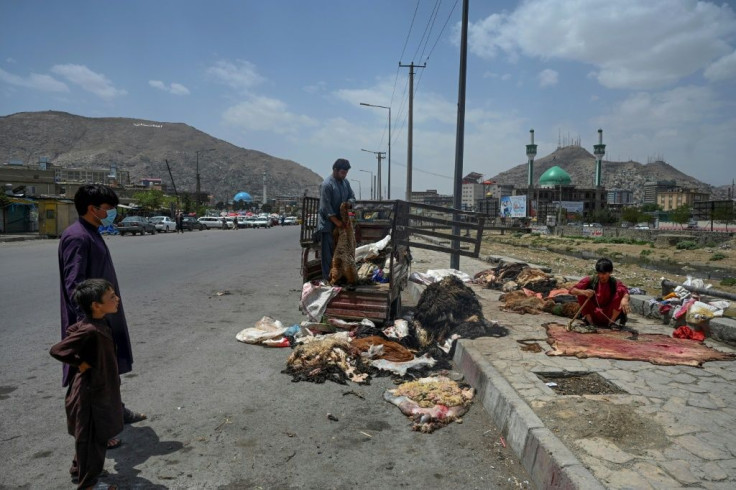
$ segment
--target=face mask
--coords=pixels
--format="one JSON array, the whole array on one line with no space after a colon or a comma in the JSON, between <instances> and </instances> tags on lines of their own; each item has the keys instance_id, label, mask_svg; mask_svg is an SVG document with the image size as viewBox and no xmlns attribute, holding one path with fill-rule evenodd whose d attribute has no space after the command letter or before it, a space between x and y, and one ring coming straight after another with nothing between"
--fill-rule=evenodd
<instances>
[{"instance_id":1,"label":"face mask","mask_svg":"<svg viewBox=\"0 0 736 490\"><path fill-rule=\"evenodd\" d=\"M117 212L116 209L111 209L106 211L106 217L103 219L101 219L101 224L106 227L112 225L114 222L115 217L117 216Z\"/></svg>"}]
</instances>

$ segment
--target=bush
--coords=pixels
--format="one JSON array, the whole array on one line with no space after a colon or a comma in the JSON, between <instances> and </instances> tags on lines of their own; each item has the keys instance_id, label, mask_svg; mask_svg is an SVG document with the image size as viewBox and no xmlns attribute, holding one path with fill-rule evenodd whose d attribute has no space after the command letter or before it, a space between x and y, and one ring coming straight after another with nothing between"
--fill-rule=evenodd
<instances>
[{"instance_id":1,"label":"bush","mask_svg":"<svg viewBox=\"0 0 736 490\"><path fill-rule=\"evenodd\" d=\"M725 286L736 286L736 278L730 277L726 278L725 278L720 281L720 285Z\"/></svg>"},{"instance_id":2,"label":"bush","mask_svg":"<svg viewBox=\"0 0 736 490\"><path fill-rule=\"evenodd\" d=\"M691 250L699 248L698 242L689 240L684 240L677 243L676 248L679 250Z\"/></svg>"},{"instance_id":3,"label":"bush","mask_svg":"<svg viewBox=\"0 0 736 490\"><path fill-rule=\"evenodd\" d=\"M643 249L645 250L641 250L640 255L643 256L647 256L653 253L652 250L651 250Z\"/></svg>"},{"instance_id":4,"label":"bush","mask_svg":"<svg viewBox=\"0 0 736 490\"><path fill-rule=\"evenodd\" d=\"M711 261L716 261L725 259L727 256L724 254L720 252L716 252L708 259Z\"/></svg>"}]
</instances>

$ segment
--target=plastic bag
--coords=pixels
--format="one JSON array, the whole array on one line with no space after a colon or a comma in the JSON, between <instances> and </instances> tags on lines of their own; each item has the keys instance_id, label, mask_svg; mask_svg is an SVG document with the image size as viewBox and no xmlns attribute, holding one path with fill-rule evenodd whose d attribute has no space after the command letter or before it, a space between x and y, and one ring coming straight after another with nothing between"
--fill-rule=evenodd
<instances>
[{"instance_id":1,"label":"plastic bag","mask_svg":"<svg viewBox=\"0 0 736 490\"><path fill-rule=\"evenodd\" d=\"M722 315L722 310L719 310L715 307L702 302L697 301L691 305L686 314L686 322L690 325L700 326L706 324L712 317ZM720 311L720 315L716 314Z\"/></svg>"}]
</instances>

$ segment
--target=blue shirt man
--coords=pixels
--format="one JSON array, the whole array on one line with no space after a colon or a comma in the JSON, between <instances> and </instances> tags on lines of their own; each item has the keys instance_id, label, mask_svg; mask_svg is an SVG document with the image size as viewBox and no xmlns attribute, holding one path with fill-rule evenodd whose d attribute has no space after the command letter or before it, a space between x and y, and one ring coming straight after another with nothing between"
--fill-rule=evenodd
<instances>
[{"instance_id":1,"label":"blue shirt man","mask_svg":"<svg viewBox=\"0 0 736 490\"><path fill-rule=\"evenodd\" d=\"M343 226L340 216L340 205L345 201L355 202L355 195L346 177L351 166L347 159L339 158L333 165L331 175L324 180L320 187L320 198L317 229L321 243L321 260L322 276L324 280L328 279L333 256L334 246L332 235L334 228Z\"/></svg>"}]
</instances>

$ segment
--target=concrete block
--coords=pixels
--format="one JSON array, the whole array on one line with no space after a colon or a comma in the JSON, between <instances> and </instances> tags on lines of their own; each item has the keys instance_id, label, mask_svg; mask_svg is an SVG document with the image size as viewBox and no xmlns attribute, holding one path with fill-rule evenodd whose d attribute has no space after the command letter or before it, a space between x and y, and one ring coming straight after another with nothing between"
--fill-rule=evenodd
<instances>
[{"instance_id":1,"label":"concrete block","mask_svg":"<svg viewBox=\"0 0 736 490\"><path fill-rule=\"evenodd\" d=\"M578 489L583 490L604 489L600 482L586 469L582 465L567 447L562 444L547 428L542 428L531 430L529 440L521 457L523 465L529 472L537 488L552 489Z\"/></svg>"}]
</instances>

